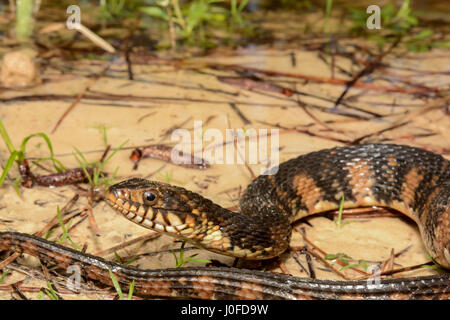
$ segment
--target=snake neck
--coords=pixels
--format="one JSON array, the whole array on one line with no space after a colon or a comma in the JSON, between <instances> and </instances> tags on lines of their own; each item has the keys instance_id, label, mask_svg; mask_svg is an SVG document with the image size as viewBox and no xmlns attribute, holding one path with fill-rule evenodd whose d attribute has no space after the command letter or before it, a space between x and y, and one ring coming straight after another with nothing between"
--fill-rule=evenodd
<instances>
[{"instance_id":1,"label":"snake neck","mask_svg":"<svg viewBox=\"0 0 450 320\"><path fill-rule=\"evenodd\" d=\"M198 208L200 214L195 216L195 222L191 224L194 230L188 237L188 239L209 250L236 257L248 259L268 259L279 255L287 249L290 241L291 231L291 224L287 216L281 212L279 208L271 204L267 204L257 207L253 206L240 208L240 212L235 212L224 208L206 199L205 199L201 208Z\"/></svg>"}]
</instances>

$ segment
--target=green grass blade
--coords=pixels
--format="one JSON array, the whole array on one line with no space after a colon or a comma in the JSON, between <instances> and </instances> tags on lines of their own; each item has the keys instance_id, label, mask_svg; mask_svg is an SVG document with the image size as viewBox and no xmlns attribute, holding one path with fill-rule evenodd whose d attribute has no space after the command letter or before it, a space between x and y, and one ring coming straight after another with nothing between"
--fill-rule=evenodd
<instances>
[{"instance_id":1,"label":"green grass blade","mask_svg":"<svg viewBox=\"0 0 450 320\"><path fill-rule=\"evenodd\" d=\"M74 154L75 159L76 159L83 171L85 175L88 179L90 185L93 185L93 180L92 178L86 169L88 164L85 157L84 156L77 148L75 148L76 154ZM81 159L81 160L78 158L79 156Z\"/></svg>"},{"instance_id":2,"label":"green grass blade","mask_svg":"<svg viewBox=\"0 0 450 320\"><path fill-rule=\"evenodd\" d=\"M323 28L326 29L328 28L328 21L331 14L331 12L333 1L331 0L327 0L326 3L325 16Z\"/></svg>"},{"instance_id":3,"label":"green grass blade","mask_svg":"<svg viewBox=\"0 0 450 320\"><path fill-rule=\"evenodd\" d=\"M76 250L81 251L81 249L71 238L67 228L62 219L61 213L58 205L57 208L57 217L60 225L63 231L63 234L60 239L61 241L62 242L66 240L66 239L69 240L69 241Z\"/></svg>"},{"instance_id":4,"label":"green grass blade","mask_svg":"<svg viewBox=\"0 0 450 320\"><path fill-rule=\"evenodd\" d=\"M22 196L20 192L20 184L21 178L19 175L14 181L14 188L16 192L16 193L19 197L23 197Z\"/></svg>"},{"instance_id":5,"label":"green grass blade","mask_svg":"<svg viewBox=\"0 0 450 320\"><path fill-rule=\"evenodd\" d=\"M131 258L127 261L122 263L125 265L128 265L135 261L137 258L137 256L135 256Z\"/></svg>"},{"instance_id":6,"label":"green grass blade","mask_svg":"<svg viewBox=\"0 0 450 320\"><path fill-rule=\"evenodd\" d=\"M180 249L180 254L179 259L182 265L184 262L184 249L186 242L187 241L183 241Z\"/></svg>"},{"instance_id":7,"label":"green grass blade","mask_svg":"<svg viewBox=\"0 0 450 320\"><path fill-rule=\"evenodd\" d=\"M130 285L128 296L128 298L126 299L131 300L132 298L132 297L134 290L135 282L134 279Z\"/></svg>"},{"instance_id":8,"label":"green grass blade","mask_svg":"<svg viewBox=\"0 0 450 320\"><path fill-rule=\"evenodd\" d=\"M189 257L185 262L185 263L190 262L208 263L211 263L212 261L206 259L194 258L196 259Z\"/></svg>"},{"instance_id":9,"label":"green grass blade","mask_svg":"<svg viewBox=\"0 0 450 320\"><path fill-rule=\"evenodd\" d=\"M118 282L115 276L112 272L112 271L108 269L110 276L110 277L112 281L116 291L119 296L120 300L123 300L124 298L122 291Z\"/></svg>"},{"instance_id":10,"label":"green grass blade","mask_svg":"<svg viewBox=\"0 0 450 320\"><path fill-rule=\"evenodd\" d=\"M343 193L342 196L340 203L338 215L337 222L338 230L340 230L342 225L342 216L344 204L345 200L344 195Z\"/></svg>"},{"instance_id":11,"label":"green grass blade","mask_svg":"<svg viewBox=\"0 0 450 320\"><path fill-rule=\"evenodd\" d=\"M48 280L47 284L48 282L48 289L47 296L52 300L59 300L59 298L55 291L54 290L50 282Z\"/></svg>"},{"instance_id":12,"label":"green grass blade","mask_svg":"<svg viewBox=\"0 0 450 320\"><path fill-rule=\"evenodd\" d=\"M104 161L105 164L119 151L123 148L124 145L128 143L129 140L127 140L125 141L110 154Z\"/></svg>"},{"instance_id":13,"label":"green grass blade","mask_svg":"<svg viewBox=\"0 0 450 320\"><path fill-rule=\"evenodd\" d=\"M116 260L119 264L122 264L123 263L121 257L116 253L118 252L114 251L114 255Z\"/></svg>"},{"instance_id":14,"label":"green grass blade","mask_svg":"<svg viewBox=\"0 0 450 320\"><path fill-rule=\"evenodd\" d=\"M175 252L173 251L170 252L173 254L173 255L175 259L175 267L178 268L179 266L178 258Z\"/></svg>"},{"instance_id":15,"label":"green grass blade","mask_svg":"<svg viewBox=\"0 0 450 320\"><path fill-rule=\"evenodd\" d=\"M54 166L56 171L60 172L65 170L64 166L60 167L61 163L55 161L54 156L53 148L50 140L48 136L44 133L40 132L41 133L36 133L28 136L24 138L21 145L20 150L22 152L23 156L25 156L25 152L26 146L29 140L34 137L40 137L44 139L46 143L50 153L50 158L53 163Z\"/></svg>"},{"instance_id":16,"label":"green grass blade","mask_svg":"<svg viewBox=\"0 0 450 320\"><path fill-rule=\"evenodd\" d=\"M5 127L4 127L3 123L0 118L0 135L3 139L10 153L12 153L15 151L16 151L7 132Z\"/></svg>"},{"instance_id":17,"label":"green grass blade","mask_svg":"<svg viewBox=\"0 0 450 320\"><path fill-rule=\"evenodd\" d=\"M9 269L5 268L3 272L1 277L0 278L0 283L2 283L9 272Z\"/></svg>"},{"instance_id":18,"label":"green grass blade","mask_svg":"<svg viewBox=\"0 0 450 320\"><path fill-rule=\"evenodd\" d=\"M8 173L17 157L18 157L19 151L14 150L10 155L10 156L8 159L4 169L0 178L0 187L1 187Z\"/></svg>"},{"instance_id":19,"label":"green grass blade","mask_svg":"<svg viewBox=\"0 0 450 320\"><path fill-rule=\"evenodd\" d=\"M243 12L242 11L246 6L248 4L249 0L242 0L239 5L238 10L239 12Z\"/></svg>"},{"instance_id":20,"label":"green grass blade","mask_svg":"<svg viewBox=\"0 0 450 320\"><path fill-rule=\"evenodd\" d=\"M83 163L87 164L88 163L86 159L81 151L75 147L75 150L78 156L80 156L80 159L81 157Z\"/></svg>"},{"instance_id":21,"label":"green grass blade","mask_svg":"<svg viewBox=\"0 0 450 320\"><path fill-rule=\"evenodd\" d=\"M56 162L62 171L63 171L67 170L66 169L62 163L58 160L56 158L48 157L43 157L45 158L40 158L32 162L35 164L45 161L51 161L55 164ZM60 172L62 172L61 171L57 171Z\"/></svg>"}]
</instances>

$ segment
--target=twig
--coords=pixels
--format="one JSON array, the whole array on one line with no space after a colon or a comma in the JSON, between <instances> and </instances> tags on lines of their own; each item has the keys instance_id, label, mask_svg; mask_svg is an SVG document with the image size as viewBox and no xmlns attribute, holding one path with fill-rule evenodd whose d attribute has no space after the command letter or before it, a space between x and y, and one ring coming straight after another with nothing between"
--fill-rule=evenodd
<instances>
[{"instance_id":1,"label":"twig","mask_svg":"<svg viewBox=\"0 0 450 320\"><path fill-rule=\"evenodd\" d=\"M0 270L1 270L8 266L11 262L15 261L21 254L20 252L14 252L7 258L1 262L0 263Z\"/></svg>"},{"instance_id":2,"label":"twig","mask_svg":"<svg viewBox=\"0 0 450 320\"><path fill-rule=\"evenodd\" d=\"M112 247L95 253L94 255L97 256L104 256L111 253L115 252L126 247L134 244L138 242L145 241L159 237L162 233L154 232L156 233L147 234L131 240L124 242Z\"/></svg>"},{"instance_id":3,"label":"twig","mask_svg":"<svg viewBox=\"0 0 450 320\"><path fill-rule=\"evenodd\" d=\"M247 162L247 161L244 155L242 155L237 145L237 141L233 136L234 145L239 157L241 158L244 163L245 166L249 172L251 176L251 178L253 181L256 177L256 176L251 168Z\"/></svg>"},{"instance_id":4,"label":"twig","mask_svg":"<svg viewBox=\"0 0 450 320\"><path fill-rule=\"evenodd\" d=\"M372 73L379 64L384 57L393 50L393 48L397 46L401 39L401 37L398 37L387 50L377 56L375 60L365 66L352 80L348 81L344 90L338 98L335 103L333 108L330 110L336 110L339 105L351 87L355 85L360 78L370 73Z\"/></svg>"},{"instance_id":5,"label":"twig","mask_svg":"<svg viewBox=\"0 0 450 320\"><path fill-rule=\"evenodd\" d=\"M65 118L74 108L83 97L89 89L92 86L104 75L114 62L114 60L108 62L106 66L102 71L100 74L99 74L93 79L88 83L81 93L80 92L72 103L66 110L57 122L51 132L52 134L54 133Z\"/></svg>"},{"instance_id":6,"label":"twig","mask_svg":"<svg viewBox=\"0 0 450 320\"><path fill-rule=\"evenodd\" d=\"M396 129L403 126L404 126L411 122L410 121L406 121L404 122L398 123L372 133L367 134L355 139L350 143L355 145L358 144L359 144L365 139L369 137L378 135L382 133Z\"/></svg>"},{"instance_id":7,"label":"twig","mask_svg":"<svg viewBox=\"0 0 450 320\"><path fill-rule=\"evenodd\" d=\"M97 236L100 236L101 234L100 230L95 220L92 209L92 205L94 197L94 186L90 186L89 190L89 194L87 198L88 202L88 207L87 212L90 224L93 230Z\"/></svg>"},{"instance_id":8,"label":"twig","mask_svg":"<svg viewBox=\"0 0 450 320\"><path fill-rule=\"evenodd\" d=\"M331 78L307 75L298 74L289 72L277 71L263 69L233 64L217 64L211 63L206 66L212 68L232 69L247 71L252 71L252 72L265 74L271 76L283 76L288 77L308 80L321 83L326 83L338 85L347 85L348 81L343 79L335 78ZM431 91L429 90L417 88L416 89L412 89L396 87L389 87L362 82L357 82L352 85L355 87L370 90L388 92L411 93L411 94L420 93L435 93L439 91L436 89Z\"/></svg>"},{"instance_id":9,"label":"twig","mask_svg":"<svg viewBox=\"0 0 450 320\"><path fill-rule=\"evenodd\" d=\"M339 142L347 145L351 144L351 141L332 137L314 133L309 130L305 129L290 128L286 127L283 126L278 123L275 124L262 121L256 121L262 124L267 125L281 129L283 130L279 132L280 134L287 133L297 132L306 134L310 136L324 139Z\"/></svg>"},{"instance_id":10,"label":"twig","mask_svg":"<svg viewBox=\"0 0 450 320\"><path fill-rule=\"evenodd\" d=\"M296 262L305 273L310 276L310 275L307 270L303 265L298 258L298 252L294 252L294 254L292 256ZM307 251L305 250L301 250L305 252Z\"/></svg>"},{"instance_id":11,"label":"twig","mask_svg":"<svg viewBox=\"0 0 450 320\"><path fill-rule=\"evenodd\" d=\"M80 23L79 23L75 25L75 29L85 36L94 43L106 51L110 53L115 53L115 49L107 42L89 29Z\"/></svg>"},{"instance_id":12,"label":"twig","mask_svg":"<svg viewBox=\"0 0 450 320\"><path fill-rule=\"evenodd\" d=\"M316 278L316 275L314 270L314 266L313 266L311 257L309 251L305 251L305 255L308 267L310 278Z\"/></svg>"},{"instance_id":13,"label":"twig","mask_svg":"<svg viewBox=\"0 0 450 320\"><path fill-rule=\"evenodd\" d=\"M176 124L172 126L163 132L160 136L163 139L172 134L173 131L184 126L187 123L194 117L191 116L185 120L181 123L180 124Z\"/></svg>"},{"instance_id":14,"label":"twig","mask_svg":"<svg viewBox=\"0 0 450 320\"><path fill-rule=\"evenodd\" d=\"M332 265L321 256L314 251L315 250L309 250L308 248L308 252L312 255L317 259L319 260L324 264L331 270L337 274L345 280L350 280L346 275L341 272ZM312 243L307 242L310 244ZM314 247L316 248L315 245Z\"/></svg>"},{"instance_id":15,"label":"twig","mask_svg":"<svg viewBox=\"0 0 450 320\"><path fill-rule=\"evenodd\" d=\"M309 276L312 278L316 278L316 274L315 273L313 263L312 265L312 260L309 252L307 249L307 247L305 247L306 251L305 249L304 252L308 267L309 271ZM306 231L305 228L301 227L300 230L303 238L305 239L306 235Z\"/></svg>"},{"instance_id":16,"label":"twig","mask_svg":"<svg viewBox=\"0 0 450 320\"><path fill-rule=\"evenodd\" d=\"M11 285L13 289L17 294L21 300L28 300L28 299L21 291L16 284L13 284Z\"/></svg>"},{"instance_id":17,"label":"twig","mask_svg":"<svg viewBox=\"0 0 450 320\"><path fill-rule=\"evenodd\" d=\"M322 254L325 255L326 253L315 245L307 238L305 234L303 234L301 230L300 230L296 227L294 227L295 230L300 233L305 241L306 242L314 249L312 250L311 250L307 247L308 252L311 254L327 266L327 267L346 280L350 279L344 274L338 270L321 256L314 251L315 250L316 250Z\"/></svg>"},{"instance_id":18,"label":"twig","mask_svg":"<svg viewBox=\"0 0 450 320\"><path fill-rule=\"evenodd\" d=\"M111 149L111 145L108 145L102 155L99 161L100 162L104 162L105 159L107 155Z\"/></svg>"},{"instance_id":19,"label":"twig","mask_svg":"<svg viewBox=\"0 0 450 320\"><path fill-rule=\"evenodd\" d=\"M41 237L48 231L58 224L58 215L55 215L42 229L34 234L35 236L40 237ZM79 194L75 194L66 204L61 210L60 212L61 216L65 215L75 204L79 198Z\"/></svg>"},{"instance_id":20,"label":"twig","mask_svg":"<svg viewBox=\"0 0 450 320\"><path fill-rule=\"evenodd\" d=\"M386 271L380 273L379 276L384 276L391 275L404 272L411 271L415 270L420 269L427 266L431 266L433 264L430 262L420 264L397 269L394 269ZM373 275L367 275L369 276L364 276L360 278L355 279L357 280L364 280L368 278Z\"/></svg>"},{"instance_id":21,"label":"twig","mask_svg":"<svg viewBox=\"0 0 450 320\"><path fill-rule=\"evenodd\" d=\"M391 217L400 217L405 215L398 212L390 210L386 208L375 208L369 207L371 208L359 208L345 209L342 213L342 217L349 218L359 219L364 218L368 218ZM335 216L339 215L339 210L335 210L323 213L324 216L330 215Z\"/></svg>"},{"instance_id":22,"label":"twig","mask_svg":"<svg viewBox=\"0 0 450 320\"><path fill-rule=\"evenodd\" d=\"M19 172L21 176L21 182L24 187L28 188L32 188L34 184L47 187L63 186L71 184L76 184L86 182L88 179L83 169L81 168L68 169L64 171L56 173L45 175L35 175L31 173L30 167L27 160L25 159L19 163ZM93 170L89 166L86 170L88 174L92 176Z\"/></svg>"},{"instance_id":23,"label":"twig","mask_svg":"<svg viewBox=\"0 0 450 320\"><path fill-rule=\"evenodd\" d=\"M394 249L391 249L391 252L389 258L385 260L382 264L381 269L383 271L391 271L393 268L395 255L394 254Z\"/></svg>"},{"instance_id":24,"label":"twig","mask_svg":"<svg viewBox=\"0 0 450 320\"><path fill-rule=\"evenodd\" d=\"M136 170L138 164L142 159L147 158L151 158L168 162L181 166L194 169L200 169L202 170L210 168L210 165L208 161L202 158L197 157L191 154L185 154L181 151L177 150L179 158L183 160L179 163L174 163L172 157L172 153L174 150L174 148L169 146L159 144L157 145L151 145L140 148L137 148L133 150L130 156L130 160L134 162L133 170Z\"/></svg>"},{"instance_id":25,"label":"twig","mask_svg":"<svg viewBox=\"0 0 450 320\"><path fill-rule=\"evenodd\" d=\"M127 64L128 80L134 80L134 76L132 68L132 62L130 58L130 56L131 50L133 46L133 35L135 31L141 20L139 16L138 20L137 18L130 29L129 27L129 33L122 46L124 52L125 60Z\"/></svg>"},{"instance_id":26,"label":"twig","mask_svg":"<svg viewBox=\"0 0 450 320\"><path fill-rule=\"evenodd\" d=\"M241 111L236 105L235 103L231 102L229 104L230 106L233 110L239 117L243 122L245 126L246 125L251 124L251 122Z\"/></svg>"},{"instance_id":27,"label":"twig","mask_svg":"<svg viewBox=\"0 0 450 320\"><path fill-rule=\"evenodd\" d=\"M247 77L233 77L217 76L218 80L227 84L230 85L236 86L245 90L253 91L256 90L263 92L272 92L284 95L290 97L294 93L290 89L273 84L256 76L252 75L251 77L245 76Z\"/></svg>"},{"instance_id":28,"label":"twig","mask_svg":"<svg viewBox=\"0 0 450 320\"><path fill-rule=\"evenodd\" d=\"M279 267L282 271L284 274L291 275L291 274L282 261L280 259Z\"/></svg>"}]
</instances>

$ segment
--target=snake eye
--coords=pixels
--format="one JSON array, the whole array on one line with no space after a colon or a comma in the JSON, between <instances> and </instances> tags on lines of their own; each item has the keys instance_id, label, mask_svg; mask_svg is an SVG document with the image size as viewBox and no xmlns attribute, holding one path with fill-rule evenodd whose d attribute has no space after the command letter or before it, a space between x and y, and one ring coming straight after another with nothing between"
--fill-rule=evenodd
<instances>
[{"instance_id":1,"label":"snake eye","mask_svg":"<svg viewBox=\"0 0 450 320\"><path fill-rule=\"evenodd\" d=\"M145 204L153 204L157 199L157 194L153 191L146 191L143 195L143 200Z\"/></svg>"}]
</instances>

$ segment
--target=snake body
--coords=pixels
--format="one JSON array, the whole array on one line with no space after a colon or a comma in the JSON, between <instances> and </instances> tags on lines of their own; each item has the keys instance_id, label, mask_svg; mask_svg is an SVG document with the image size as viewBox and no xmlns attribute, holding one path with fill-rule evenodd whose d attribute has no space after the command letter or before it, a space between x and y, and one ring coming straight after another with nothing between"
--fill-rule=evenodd
<instances>
[{"instance_id":1,"label":"snake body","mask_svg":"<svg viewBox=\"0 0 450 320\"><path fill-rule=\"evenodd\" d=\"M437 154L413 147L383 144L368 144L322 150L303 155L280 164L276 175L261 175L252 182L241 199L239 213L227 210L198 194L179 187L142 179L130 179L110 187L106 194L106 201L130 220L143 226L173 235L215 252L248 259L266 259L279 255L289 247L292 222L314 213L337 209L343 199L344 208L371 206L389 207L404 213L417 223L427 250L432 258L445 268L450 268L450 162ZM112 284L107 270L112 270L125 287L135 280L137 292L144 294L201 298L252 299L278 298L285 299L325 298L376 299L435 298L446 299L450 298L450 278L448 273L428 277L385 279L375 283L368 281L335 281L299 278L290 276L230 268L199 268L144 270L120 265L25 234L6 232L0 234L0 250L13 249L32 254L66 268L72 264L80 265L88 277Z\"/></svg>"},{"instance_id":2,"label":"snake body","mask_svg":"<svg viewBox=\"0 0 450 320\"><path fill-rule=\"evenodd\" d=\"M84 253L32 235L13 232L0 232L0 251L10 249L35 256L42 261L55 264L64 271L73 266L78 266L83 276L99 281L109 286L113 286L109 270L114 274L122 289L128 291L132 281L134 281L134 292L141 295L147 295L159 297L176 297L208 299L362 299L450 299L450 277L448 272L441 275L419 277L408 279L404 278L362 281L337 281L302 278L281 274L232 268L222 268L203 267L145 270L108 261L99 257Z\"/></svg>"}]
</instances>

